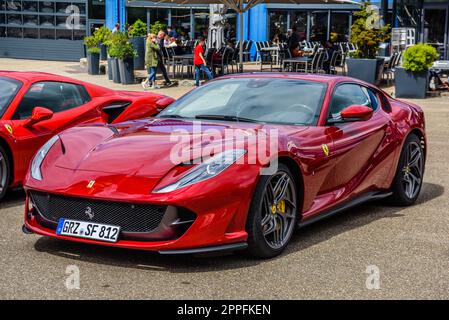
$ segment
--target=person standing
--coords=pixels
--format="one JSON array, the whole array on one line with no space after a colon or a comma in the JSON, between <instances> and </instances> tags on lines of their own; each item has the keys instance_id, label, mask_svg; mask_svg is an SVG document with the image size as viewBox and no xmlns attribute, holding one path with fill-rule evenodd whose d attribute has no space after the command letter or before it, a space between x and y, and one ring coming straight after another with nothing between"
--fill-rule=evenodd
<instances>
[{"instance_id":1,"label":"person standing","mask_svg":"<svg viewBox=\"0 0 449 320\"><path fill-rule=\"evenodd\" d=\"M200 86L200 72L203 71L206 75L210 81L213 77L210 71L207 67L206 65L206 61L204 57L204 53L205 39L204 37L200 37L197 45L194 50L194 56L195 74L196 86Z\"/></svg>"},{"instance_id":2,"label":"person standing","mask_svg":"<svg viewBox=\"0 0 449 320\"><path fill-rule=\"evenodd\" d=\"M112 31L112 33L116 33L116 32L120 31L120 23L116 23Z\"/></svg>"},{"instance_id":3,"label":"person standing","mask_svg":"<svg viewBox=\"0 0 449 320\"><path fill-rule=\"evenodd\" d=\"M169 78L163 60L163 56L162 51L165 46L164 44L165 38L165 32L161 30L162 31L159 31L157 36L157 40L159 47L158 53L157 55L158 61L157 68L161 71L163 76L165 80L165 85L171 87L173 84Z\"/></svg>"},{"instance_id":4,"label":"person standing","mask_svg":"<svg viewBox=\"0 0 449 320\"><path fill-rule=\"evenodd\" d=\"M142 82L142 86L144 90L148 88L152 89L156 89L160 88L156 85L156 77L158 62L158 52L160 49L157 43L157 39L155 34L149 34L147 38L146 45L145 61L145 65L148 71L148 78Z\"/></svg>"}]
</instances>

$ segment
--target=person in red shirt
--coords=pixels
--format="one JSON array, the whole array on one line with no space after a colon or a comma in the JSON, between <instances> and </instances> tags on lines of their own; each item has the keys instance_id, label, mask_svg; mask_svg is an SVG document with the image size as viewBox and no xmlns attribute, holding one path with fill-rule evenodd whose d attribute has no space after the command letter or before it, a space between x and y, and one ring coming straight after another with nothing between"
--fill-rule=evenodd
<instances>
[{"instance_id":1,"label":"person in red shirt","mask_svg":"<svg viewBox=\"0 0 449 320\"><path fill-rule=\"evenodd\" d=\"M206 61L204 57L204 52L205 38L200 36L198 44L195 48L194 51L195 78L196 82L196 86L200 86L200 73L202 70L210 81L213 77L210 71L206 66Z\"/></svg>"}]
</instances>

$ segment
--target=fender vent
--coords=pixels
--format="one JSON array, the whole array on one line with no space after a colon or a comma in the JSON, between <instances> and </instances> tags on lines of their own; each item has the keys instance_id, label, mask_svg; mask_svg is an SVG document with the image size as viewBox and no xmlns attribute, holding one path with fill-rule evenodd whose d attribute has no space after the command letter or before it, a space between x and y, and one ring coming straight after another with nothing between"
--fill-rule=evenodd
<instances>
[{"instance_id":1,"label":"fender vent","mask_svg":"<svg viewBox=\"0 0 449 320\"><path fill-rule=\"evenodd\" d=\"M129 102L115 102L113 103L108 105L104 107L103 107L102 111L106 114L108 115L108 123L112 123L117 117L125 111L130 104Z\"/></svg>"}]
</instances>

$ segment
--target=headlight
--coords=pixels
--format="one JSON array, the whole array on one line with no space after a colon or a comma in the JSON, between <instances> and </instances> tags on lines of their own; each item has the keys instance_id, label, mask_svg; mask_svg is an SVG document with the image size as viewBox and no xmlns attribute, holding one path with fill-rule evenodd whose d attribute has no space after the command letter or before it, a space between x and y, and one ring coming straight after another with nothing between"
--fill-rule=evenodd
<instances>
[{"instance_id":1,"label":"headlight","mask_svg":"<svg viewBox=\"0 0 449 320\"><path fill-rule=\"evenodd\" d=\"M41 167L41 165L51 147L59 140L59 136L57 135L55 136L54 136L43 145L39 150L33 159L31 165L31 175L34 179L38 180L42 180Z\"/></svg>"},{"instance_id":2,"label":"headlight","mask_svg":"<svg viewBox=\"0 0 449 320\"><path fill-rule=\"evenodd\" d=\"M152 193L165 193L173 191L186 186L206 180L218 175L234 163L246 153L246 151L241 149L237 149L233 150L228 150L213 156L208 159L202 163L196 166L185 174L185 175L176 182L163 187L159 189L156 188Z\"/></svg>"}]
</instances>

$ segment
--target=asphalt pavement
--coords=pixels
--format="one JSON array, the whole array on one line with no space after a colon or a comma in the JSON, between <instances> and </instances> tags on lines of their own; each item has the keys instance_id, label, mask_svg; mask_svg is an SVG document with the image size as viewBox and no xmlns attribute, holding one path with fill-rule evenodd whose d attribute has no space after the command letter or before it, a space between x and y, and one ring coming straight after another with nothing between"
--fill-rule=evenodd
<instances>
[{"instance_id":1,"label":"asphalt pavement","mask_svg":"<svg viewBox=\"0 0 449 320\"><path fill-rule=\"evenodd\" d=\"M366 204L299 230L295 234L290 245L282 255L270 260L254 260L241 254L215 257L163 256L156 253L111 248L73 243L22 233L24 205L24 195L22 190L11 191L0 205L0 299L7 299L318 299L410 299L449 298L449 160L449 97L413 101L421 105L425 111L428 137L428 156L423 188L417 204L406 208L388 207L381 202ZM21 60L11 67L11 59L0 59L0 68L20 68ZM175 88L163 92L177 97L189 88ZM51 68L48 62L41 68ZM79 271L79 283L75 280Z\"/></svg>"}]
</instances>

